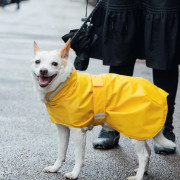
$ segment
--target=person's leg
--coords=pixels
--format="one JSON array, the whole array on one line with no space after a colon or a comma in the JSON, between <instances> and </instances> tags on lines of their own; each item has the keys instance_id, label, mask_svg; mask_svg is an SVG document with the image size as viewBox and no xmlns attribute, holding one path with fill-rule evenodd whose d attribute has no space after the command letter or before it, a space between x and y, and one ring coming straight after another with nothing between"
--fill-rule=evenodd
<instances>
[{"instance_id":1,"label":"person's leg","mask_svg":"<svg viewBox=\"0 0 180 180\"><path fill-rule=\"evenodd\" d=\"M168 111L165 125L164 126L163 133L166 138L174 142L175 140L175 136L173 132L174 127L173 126L173 118L175 102L176 95L178 84L179 71L178 66L172 70L167 70L165 71L161 70L157 70L153 69L153 74L154 84L169 93L168 98L167 96ZM165 153L169 154L171 153L175 153L175 150L167 149L168 148L159 147L159 148L155 146L155 152L158 153Z\"/></svg>"},{"instance_id":2,"label":"person's leg","mask_svg":"<svg viewBox=\"0 0 180 180\"><path fill-rule=\"evenodd\" d=\"M93 147L99 149L109 149L114 147L118 144L120 136L118 132L114 130L112 131L108 131L103 128L102 128L99 135L97 139L95 139L93 143ZM110 66L109 73L114 73L122 75L132 76L133 75L134 67L134 62L132 65L126 66Z\"/></svg>"},{"instance_id":3,"label":"person's leg","mask_svg":"<svg viewBox=\"0 0 180 180\"><path fill-rule=\"evenodd\" d=\"M110 66L109 71L109 73L115 73L121 75L133 76L134 68L134 64L127 66Z\"/></svg>"},{"instance_id":4,"label":"person's leg","mask_svg":"<svg viewBox=\"0 0 180 180\"><path fill-rule=\"evenodd\" d=\"M20 0L16 0L17 6L17 11L20 7Z\"/></svg>"},{"instance_id":5,"label":"person's leg","mask_svg":"<svg viewBox=\"0 0 180 180\"><path fill-rule=\"evenodd\" d=\"M3 7L6 5L7 5L7 0L3 0L2 8Z\"/></svg>"}]
</instances>

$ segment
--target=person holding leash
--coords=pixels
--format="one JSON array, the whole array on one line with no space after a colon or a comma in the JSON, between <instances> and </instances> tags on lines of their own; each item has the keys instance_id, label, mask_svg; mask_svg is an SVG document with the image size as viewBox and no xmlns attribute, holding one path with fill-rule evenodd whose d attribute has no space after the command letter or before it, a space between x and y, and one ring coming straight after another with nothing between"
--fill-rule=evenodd
<instances>
[{"instance_id":1,"label":"person holding leash","mask_svg":"<svg viewBox=\"0 0 180 180\"><path fill-rule=\"evenodd\" d=\"M178 0L103 0L100 7L94 14L92 20L93 27L91 34L98 34L98 40L94 43L89 52L90 57L103 60L103 65L110 65L109 72L124 75L132 76L136 59L146 59L146 66L152 68L154 84L169 93L167 100L168 102L168 112L163 132L164 136L168 139L174 142L175 140L175 135L173 131L173 118L176 94L177 90L179 73L178 66L180 63L180 1ZM115 130L109 131L102 129L97 139L93 143L93 147L96 148L110 149L117 145L120 137L119 133ZM171 154L175 153L175 150L164 147L159 147L155 146L154 149L156 153L162 153Z\"/></svg>"}]
</instances>

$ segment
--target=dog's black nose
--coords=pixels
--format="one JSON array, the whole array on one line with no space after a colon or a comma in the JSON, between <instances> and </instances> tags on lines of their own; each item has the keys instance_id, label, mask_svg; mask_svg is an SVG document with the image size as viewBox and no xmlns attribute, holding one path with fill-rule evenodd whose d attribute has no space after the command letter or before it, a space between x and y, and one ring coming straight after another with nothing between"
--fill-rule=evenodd
<instances>
[{"instance_id":1,"label":"dog's black nose","mask_svg":"<svg viewBox=\"0 0 180 180\"><path fill-rule=\"evenodd\" d=\"M48 70L44 68L40 70L40 75L47 75L48 74Z\"/></svg>"}]
</instances>

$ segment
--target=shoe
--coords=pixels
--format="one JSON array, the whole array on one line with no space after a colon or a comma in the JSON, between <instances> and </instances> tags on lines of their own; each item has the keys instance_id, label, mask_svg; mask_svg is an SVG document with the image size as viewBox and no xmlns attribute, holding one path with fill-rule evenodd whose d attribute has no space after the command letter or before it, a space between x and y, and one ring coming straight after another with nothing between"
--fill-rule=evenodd
<instances>
[{"instance_id":1,"label":"shoe","mask_svg":"<svg viewBox=\"0 0 180 180\"><path fill-rule=\"evenodd\" d=\"M155 153L158 154L174 154L176 152L176 148L174 148L172 149L163 147L156 145L155 144L154 149ZM172 130L173 129L171 129L164 127L163 132L164 135L167 139L173 141L171 142L175 142L175 135Z\"/></svg>"},{"instance_id":2,"label":"shoe","mask_svg":"<svg viewBox=\"0 0 180 180\"><path fill-rule=\"evenodd\" d=\"M120 137L119 132L115 131L116 130L112 131L107 131L103 129L102 129L100 133L98 138L93 142L93 147L96 149L110 149L118 145L118 144Z\"/></svg>"}]
</instances>

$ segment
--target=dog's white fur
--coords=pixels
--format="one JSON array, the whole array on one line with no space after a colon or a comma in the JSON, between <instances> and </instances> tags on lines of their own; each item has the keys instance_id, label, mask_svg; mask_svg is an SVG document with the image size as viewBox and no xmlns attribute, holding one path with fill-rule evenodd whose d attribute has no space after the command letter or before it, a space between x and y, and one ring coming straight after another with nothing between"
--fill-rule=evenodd
<instances>
[{"instance_id":1,"label":"dog's white fur","mask_svg":"<svg viewBox=\"0 0 180 180\"><path fill-rule=\"evenodd\" d=\"M34 57L32 60L32 72L35 89L39 96L42 102L45 103L45 95L49 92L54 90L60 83L65 81L70 75L73 69L72 65L68 60L69 51L70 47L70 39L61 50L49 51L41 51L34 41ZM70 132L73 138L74 136L75 150L75 165L72 172L66 173L64 177L71 179L76 179L78 176L83 165L85 152L86 132L89 128L73 128L58 124L56 124L58 130L59 142L59 146L58 157L54 165L44 168L43 172L57 172L61 168L62 164L65 160L66 153L68 145ZM133 138L132 142L136 151L138 157L139 165L138 169L136 169L136 176L132 176L127 178L129 180L139 180L143 179L144 172L147 172L151 151L148 145L145 140L134 140ZM48 76L52 76L52 75L56 74L56 77L45 87L40 87L38 82L35 76L40 76L40 69L48 69ZM162 147L170 148L174 148L176 147L175 143L166 139L163 135L162 130L153 138L156 144ZM104 126L109 132L113 129L106 124ZM58 63L56 67L52 65L52 61ZM36 60L40 60L40 63L38 64L35 63Z\"/></svg>"}]
</instances>

